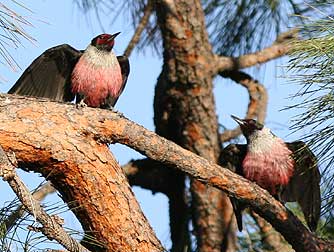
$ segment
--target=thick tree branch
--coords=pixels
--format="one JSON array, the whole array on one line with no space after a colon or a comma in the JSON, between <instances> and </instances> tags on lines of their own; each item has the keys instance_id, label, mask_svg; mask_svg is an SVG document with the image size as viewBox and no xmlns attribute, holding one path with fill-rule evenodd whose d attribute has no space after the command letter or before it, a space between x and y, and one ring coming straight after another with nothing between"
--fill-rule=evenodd
<instances>
[{"instance_id":1,"label":"thick tree branch","mask_svg":"<svg viewBox=\"0 0 334 252\"><path fill-rule=\"evenodd\" d=\"M220 73L221 76L225 78L229 78L246 88L249 94L249 101L248 106L247 113L245 118L256 118L261 123L263 123L265 119L267 109L268 97L267 91L263 85L246 73L241 71L225 71ZM239 127L232 130L227 130L223 132L220 136L221 142L226 142L236 137L242 133Z\"/></svg>"},{"instance_id":2,"label":"thick tree branch","mask_svg":"<svg viewBox=\"0 0 334 252\"><path fill-rule=\"evenodd\" d=\"M44 210L36 199L32 195L29 190L15 172L15 168L12 163L16 163L15 156L11 156L11 162L7 157L1 146L0 147L0 174L3 178L7 182L18 197L24 207L28 210L30 214L34 216L38 222L43 225L37 229L42 232L49 240L55 240L58 242L68 250L72 252L89 252L89 250L84 247L74 239L70 236L67 233L63 228L57 216L49 216Z\"/></svg>"},{"instance_id":3,"label":"thick tree branch","mask_svg":"<svg viewBox=\"0 0 334 252\"><path fill-rule=\"evenodd\" d=\"M172 166L188 174L202 182L220 189L241 201L249 205L261 216L271 223L276 230L280 232L296 251L334 251L334 244L327 242L318 238L303 225L300 220L284 207L281 203L277 201L265 190L232 172L217 165L182 148L174 143L151 132L118 114L105 110L86 108L78 110L71 104L61 104L53 102L39 102L35 99L18 97L6 95L0 95L1 116L0 125L0 143L6 151L10 150L14 151L19 160L26 165L40 163L51 166L55 159L64 162L73 162L70 155L65 155L68 149L61 146L62 152L50 152L49 142L42 138L38 141L31 137L46 134L55 134L58 139L62 137L71 138L82 138L89 142L93 141L118 142L134 149L152 159L166 164L166 168ZM49 151L49 159L37 155L31 151L35 149ZM34 135L27 136L26 132L35 132ZM67 130L71 129L71 135ZM18 128L23 130L17 132ZM29 151L25 150L29 146ZM103 156L98 157L103 160ZM63 123L66 118L66 124Z\"/></svg>"},{"instance_id":4,"label":"thick tree branch","mask_svg":"<svg viewBox=\"0 0 334 252\"><path fill-rule=\"evenodd\" d=\"M219 72L237 70L261 64L280 57L285 55L291 49L291 45L289 42L293 39L297 37L298 30L295 29L287 32L280 35L272 45L257 52L236 57L232 57L220 56L216 55L214 63L212 66L214 75L218 74Z\"/></svg>"},{"instance_id":5,"label":"thick tree branch","mask_svg":"<svg viewBox=\"0 0 334 252\"><path fill-rule=\"evenodd\" d=\"M140 38L141 35L146 26L153 11L153 5L154 7L153 0L148 0L147 4L144 9L143 11L143 15L138 25L137 26L136 30L127 47L124 52L125 57L129 57L133 49L138 42L139 42Z\"/></svg>"},{"instance_id":6,"label":"thick tree branch","mask_svg":"<svg viewBox=\"0 0 334 252\"><path fill-rule=\"evenodd\" d=\"M0 124L5 123L7 128L5 132L3 127L0 131L0 144L6 151L11 150L15 153L21 167L25 167L31 170L36 171L47 177L62 196L63 200L68 203L82 225L86 235L83 241L85 245L95 251L163 251L162 247L148 223L139 206L128 183L123 171L110 152L107 145L85 136L82 127L87 121L83 118L77 118L69 111L55 114L49 117L51 111L55 108L45 99L41 99L39 104L35 102L33 106L20 107L25 103L27 104L34 99L19 97L17 99L6 102L0 105L2 115L8 114L9 118L2 117ZM27 115L31 116L32 121L28 122ZM24 126L19 122L25 121ZM88 242L88 235L92 239Z\"/></svg>"}]
</instances>

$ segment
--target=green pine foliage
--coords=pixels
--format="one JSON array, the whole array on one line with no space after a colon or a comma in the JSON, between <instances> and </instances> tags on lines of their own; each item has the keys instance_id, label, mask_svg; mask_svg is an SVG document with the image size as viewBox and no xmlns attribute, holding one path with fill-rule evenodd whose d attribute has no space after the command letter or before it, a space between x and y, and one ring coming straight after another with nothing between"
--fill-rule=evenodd
<instances>
[{"instance_id":1,"label":"green pine foliage","mask_svg":"<svg viewBox=\"0 0 334 252\"><path fill-rule=\"evenodd\" d=\"M334 203L333 199L334 193L334 188L333 184L334 176L333 166L334 162L334 122L333 118L334 106L334 89L333 87L334 79L334 19L329 16L323 16L323 19L315 21L311 19L305 19L309 23L301 28L302 39L294 42L290 55L291 59L288 67L289 71L288 75L292 83L300 86L299 92L292 96L294 104L287 108L295 110L296 115L293 119L292 130L304 133L302 140L306 141L317 156L322 167L322 188L323 214L326 216L328 224L333 222L334 210L333 212ZM319 13L323 14L320 10Z\"/></svg>"},{"instance_id":2,"label":"green pine foliage","mask_svg":"<svg viewBox=\"0 0 334 252\"><path fill-rule=\"evenodd\" d=\"M33 27L32 23L24 16L27 12L30 16L33 12L29 9L23 4L16 0L12 0L5 3L0 2L0 64L6 65L15 70L19 67L18 63L16 62L14 57L12 57L11 50L17 48L21 45L24 40L32 42L36 40L25 30L29 27Z\"/></svg>"}]
</instances>

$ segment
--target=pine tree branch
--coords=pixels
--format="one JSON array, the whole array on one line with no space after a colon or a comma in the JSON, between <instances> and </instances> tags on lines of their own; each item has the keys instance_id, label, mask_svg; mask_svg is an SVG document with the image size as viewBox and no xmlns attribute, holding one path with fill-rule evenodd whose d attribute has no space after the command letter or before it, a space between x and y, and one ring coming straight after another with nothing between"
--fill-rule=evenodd
<instances>
[{"instance_id":1,"label":"pine tree branch","mask_svg":"<svg viewBox=\"0 0 334 252\"><path fill-rule=\"evenodd\" d=\"M281 34L272 45L268 47L254 53L244 55L237 57L232 57L222 56L216 55L215 59L212 66L213 70L213 75L219 74L217 73L227 71L237 70L257 65L265 63L269 61L280 57L286 55L291 48L291 44L289 42L293 39L297 37L298 30L295 29L282 34Z\"/></svg>"},{"instance_id":2,"label":"pine tree branch","mask_svg":"<svg viewBox=\"0 0 334 252\"><path fill-rule=\"evenodd\" d=\"M59 117L48 118L47 114L56 108L49 107L49 99L39 99L39 104L35 103L36 107L30 107L16 112L12 111L18 116L6 122L8 129L16 136L10 144L19 162L19 166L39 173L48 178L61 195L63 200L68 203L70 208L77 217L85 232L84 245L94 251L143 251L163 251L162 247L142 212L132 192L125 176L119 165L110 152L107 145L100 141L98 142L93 139L87 139L79 128L71 128L67 123L73 119L69 113L58 113ZM34 115L37 124L27 127L18 123L25 114ZM17 106L16 101L26 101L30 98L18 97L15 101L9 101L10 105L0 106L6 110ZM4 134L1 129L0 145L5 149L9 147L6 143L10 139L4 140L10 135ZM45 107L44 111L39 110L38 107ZM78 120L75 124L80 127L80 123Z\"/></svg>"},{"instance_id":3,"label":"pine tree branch","mask_svg":"<svg viewBox=\"0 0 334 252\"><path fill-rule=\"evenodd\" d=\"M47 152L51 157L41 160L41 156L37 156L23 148L30 145L30 151L35 144L40 149L47 151L51 148L48 142L42 137L40 142L35 139L33 143L27 137L26 132L34 132L34 136L41 134L55 134L59 140L62 131L66 137L82 138L82 141L117 142L128 146L152 159L165 164L166 169L173 167L190 175L194 178L208 185L221 189L229 195L248 205L260 215L273 225L293 247L297 251L334 251L334 244L317 237L306 228L297 217L296 217L279 202L277 201L265 190L234 173L190 152L125 118L121 115L110 111L90 108L78 109L71 104L62 104L39 99L18 97L7 95L0 95L1 118L0 123L0 145L6 150L11 149L16 155L19 161L27 166L32 163L41 162L46 165L55 159L64 162L64 157L71 158L71 156L59 156L59 152ZM103 162L104 156L98 156ZM64 126L64 119L68 120ZM68 130L72 131L69 136ZM25 129L20 131L16 129Z\"/></svg>"},{"instance_id":4,"label":"pine tree branch","mask_svg":"<svg viewBox=\"0 0 334 252\"><path fill-rule=\"evenodd\" d=\"M151 15L152 14L154 5L153 0L148 0L147 4L144 9L143 11L143 15L140 21L137 26L136 30L127 47L124 52L125 57L129 57L133 49L140 39L140 37L148 22Z\"/></svg>"},{"instance_id":5,"label":"pine tree branch","mask_svg":"<svg viewBox=\"0 0 334 252\"><path fill-rule=\"evenodd\" d=\"M247 112L245 118L256 118L259 122L263 123L265 119L267 108L268 99L268 95L266 89L263 85L246 73L241 71L225 71L220 73L220 75L225 78L229 78L246 88L249 94L249 102ZM232 130L226 130L220 135L220 139L222 143L230 140L236 137L241 134L240 126Z\"/></svg>"},{"instance_id":6,"label":"pine tree branch","mask_svg":"<svg viewBox=\"0 0 334 252\"><path fill-rule=\"evenodd\" d=\"M56 216L49 216L44 210L38 202L32 195L29 190L23 182L16 173L13 164L16 164L16 160L13 154L9 159L6 154L0 146L0 174L3 178L8 183L19 199L23 205L29 212L32 215L36 218L36 220L42 224L42 227L36 228L46 236L50 240L55 240L58 242L68 250L72 252L89 252L89 250L84 247L74 239L66 233L62 226L60 219Z\"/></svg>"}]
</instances>

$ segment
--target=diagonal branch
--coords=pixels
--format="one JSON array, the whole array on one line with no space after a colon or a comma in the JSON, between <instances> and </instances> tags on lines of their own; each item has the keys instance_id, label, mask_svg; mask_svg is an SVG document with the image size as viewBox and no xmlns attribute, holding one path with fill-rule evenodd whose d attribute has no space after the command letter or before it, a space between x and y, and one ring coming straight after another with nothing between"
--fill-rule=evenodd
<instances>
[{"instance_id":1,"label":"diagonal branch","mask_svg":"<svg viewBox=\"0 0 334 252\"><path fill-rule=\"evenodd\" d=\"M32 98L25 98L6 95L0 95L1 118L0 123L0 144L6 150L12 149L24 165L41 162L46 165L55 159L63 162L66 156L66 162L73 162L70 155L63 155L59 156L59 152L47 152L51 147L47 141L31 142L25 132L34 132L35 135L49 133L57 129L57 138L61 138L61 132L67 137L80 138L84 141L92 142L94 139L99 142L117 142L128 146L154 160L166 164L165 168L174 167L211 186L221 189L229 195L249 205L261 216L271 223L276 230L280 232L296 251L334 251L334 244L323 240L317 237L306 228L297 217L296 217L279 202L277 201L265 190L234 173L215 164L184 149L172 142L165 139L116 113L106 110L87 108L78 110L71 104L63 104L39 100ZM31 150L35 146L51 155L48 159L35 155L30 151L27 156L26 144ZM14 125L18 126L21 131L13 129ZM60 118L68 118L65 124ZM71 130L71 135L66 134L67 130ZM103 156L98 157L103 160Z\"/></svg>"},{"instance_id":2,"label":"diagonal branch","mask_svg":"<svg viewBox=\"0 0 334 252\"><path fill-rule=\"evenodd\" d=\"M38 228L50 241L54 239L62 245L68 250L72 252L89 252L89 250L84 247L69 235L67 233L63 228L57 216L49 216L44 210L41 206L36 199L34 199L29 190L16 173L15 168L12 163L16 163L16 160L11 160L16 157L13 156L10 161L3 150L0 145L0 174L3 178L10 185L12 189L18 197L23 205L36 219L36 220L42 224L42 227Z\"/></svg>"},{"instance_id":3,"label":"diagonal branch","mask_svg":"<svg viewBox=\"0 0 334 252\"><path fill-rule=\"evenodd\" d=\"M213 75L219 74L219 72L235 70L241 69L261 64L280 57L286 55L291 48L291 44L289 42L297 37L298 30L296 29L284 33L280 35L272 45L257 52L236 57L232 57L220 56L216 55L216 59L212 65L213 71Z\"/></svg>"},{"instance_id":4,"label":"diagonal branch","mask_svg":"<svg viewBox=\"0 0 334 252\"><path fill-rule=\"evenodd\" d=\"M246 88L249 94L249 102L246 117L244 118L257 118L258 121L262 123L264 122L266 114L268 99L268 95L266 90L264 86L256 80L252 78L249 74L241 71L225 71L220 73L221 76L225 78L229 78ZM220 139L222 143L230 140L236 137L242 133L239 127L232 130L226 130L220 135Z\"/></svg>"},{"instance_id":5,"label":"diagonal branch","mask_svg":"<svg viewBox=\"0 0 334 252\"><path fill-rule=\"evenodd\" d=\"M133 49L138 42L139 42L140 38L141 35L146 26L153 11L154 3L153 5L153 0L148 0L148 2L143 11L143 15L137 27L135 32L128 45L124 52L124 56L129 57Z\"/></svg>"},{"instance_id":6,"label":"diagonal branch","mask_svg":"<svg viewBox=\"0 0 334 252\"><path fill-rule=\"evenodd\" d=\"M26 208L22 205L18 207L17 208L17 209L12 212L4 221L4 223L6 227L6 232L10 231L11 229L24 214L26 212ZM47 182L40 187L34 192L32 193L32 197L38 202L42 201L47 195L52 193L56 191L50 182Z\"/></svg>"}]
</instances>

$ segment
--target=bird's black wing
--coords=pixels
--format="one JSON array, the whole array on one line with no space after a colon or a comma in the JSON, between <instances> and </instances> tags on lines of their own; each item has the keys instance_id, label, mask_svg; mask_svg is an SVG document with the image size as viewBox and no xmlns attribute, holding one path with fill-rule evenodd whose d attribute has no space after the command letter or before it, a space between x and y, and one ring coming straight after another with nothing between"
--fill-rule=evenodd
<instances>
[{"instance_id":1,"label":"bird's black wing","mask_svg":"<svg viewBox=\"0 0 334 252\"><path fill-rule=\"evenodd\" d=\"M82 53L67 44L56 46L47 50L34 60L28 68L24 72L12 88L8 92L8 93L28 96L43 97L59 101L71 101L75 98L71 91L70 78L74 67Z\"/></svg>"},{"instance_id":2,"label":"bird's black wing","mask_svg":"<svg viewBox=\"0 0 334 252\"><path fill-rule=\"evenodd\" d=\"M293 153L293 157L296 163L295 168L294 174L289 183L287 187L282 190L281 199L286 202L298 202L303 212L306 221L311 231L315 231L320 217L321 202L320 189L320 172L319 172L317 159L316 157L305 143L301 141L295 141L297 142L287 143L289 148Z\"/></svg>"},{"instance_id":3,"label":"bird's black wing","mask_svg":"<svg viewBox=\"0 0 334 252\"><path fill-rule=\"evenodd\" d=\"M122 78L123 82L122 91L124 90L128 77L128 76L130 72L130 66L129 61L127 57L123 55L124 56L117 56L118 61L120 65L121 69Z\"/></svg>"},{"instance_id":4,"label":"bird's black wing","mask_svg":"<svg viewBox=\"0 0 334 252\"><path fill-rule=\"evenodd\" d=\"M247 145L243 144L230 144L222 150L219 160L221 165L238 174L242 176L243 176L242 163L243 160L246 154L247 149ZM242 212L245 208L245 205L243 204L239 201L233 198L230 198L237 222L238 230L242 231L243 227L242 220Z\"/></svg>"},{"instance_id":5,"label":"bird's black wing","mask_svg":"<svg viewBox=\"0 0 334 252\"><path fill-rule=\"evenodd\" d=\"M130 66L128 58L126 56L122 55L123 56L117 56L117 59L119 63L121 69L122 79L123 81L121 89L119 95L122 93L126 85L129 73L130 73ZM109 97L108 100L108 106L106 107L113 107L116 103L119 97L119 96L115 97Z\"/></svg>"}]
</instances>

